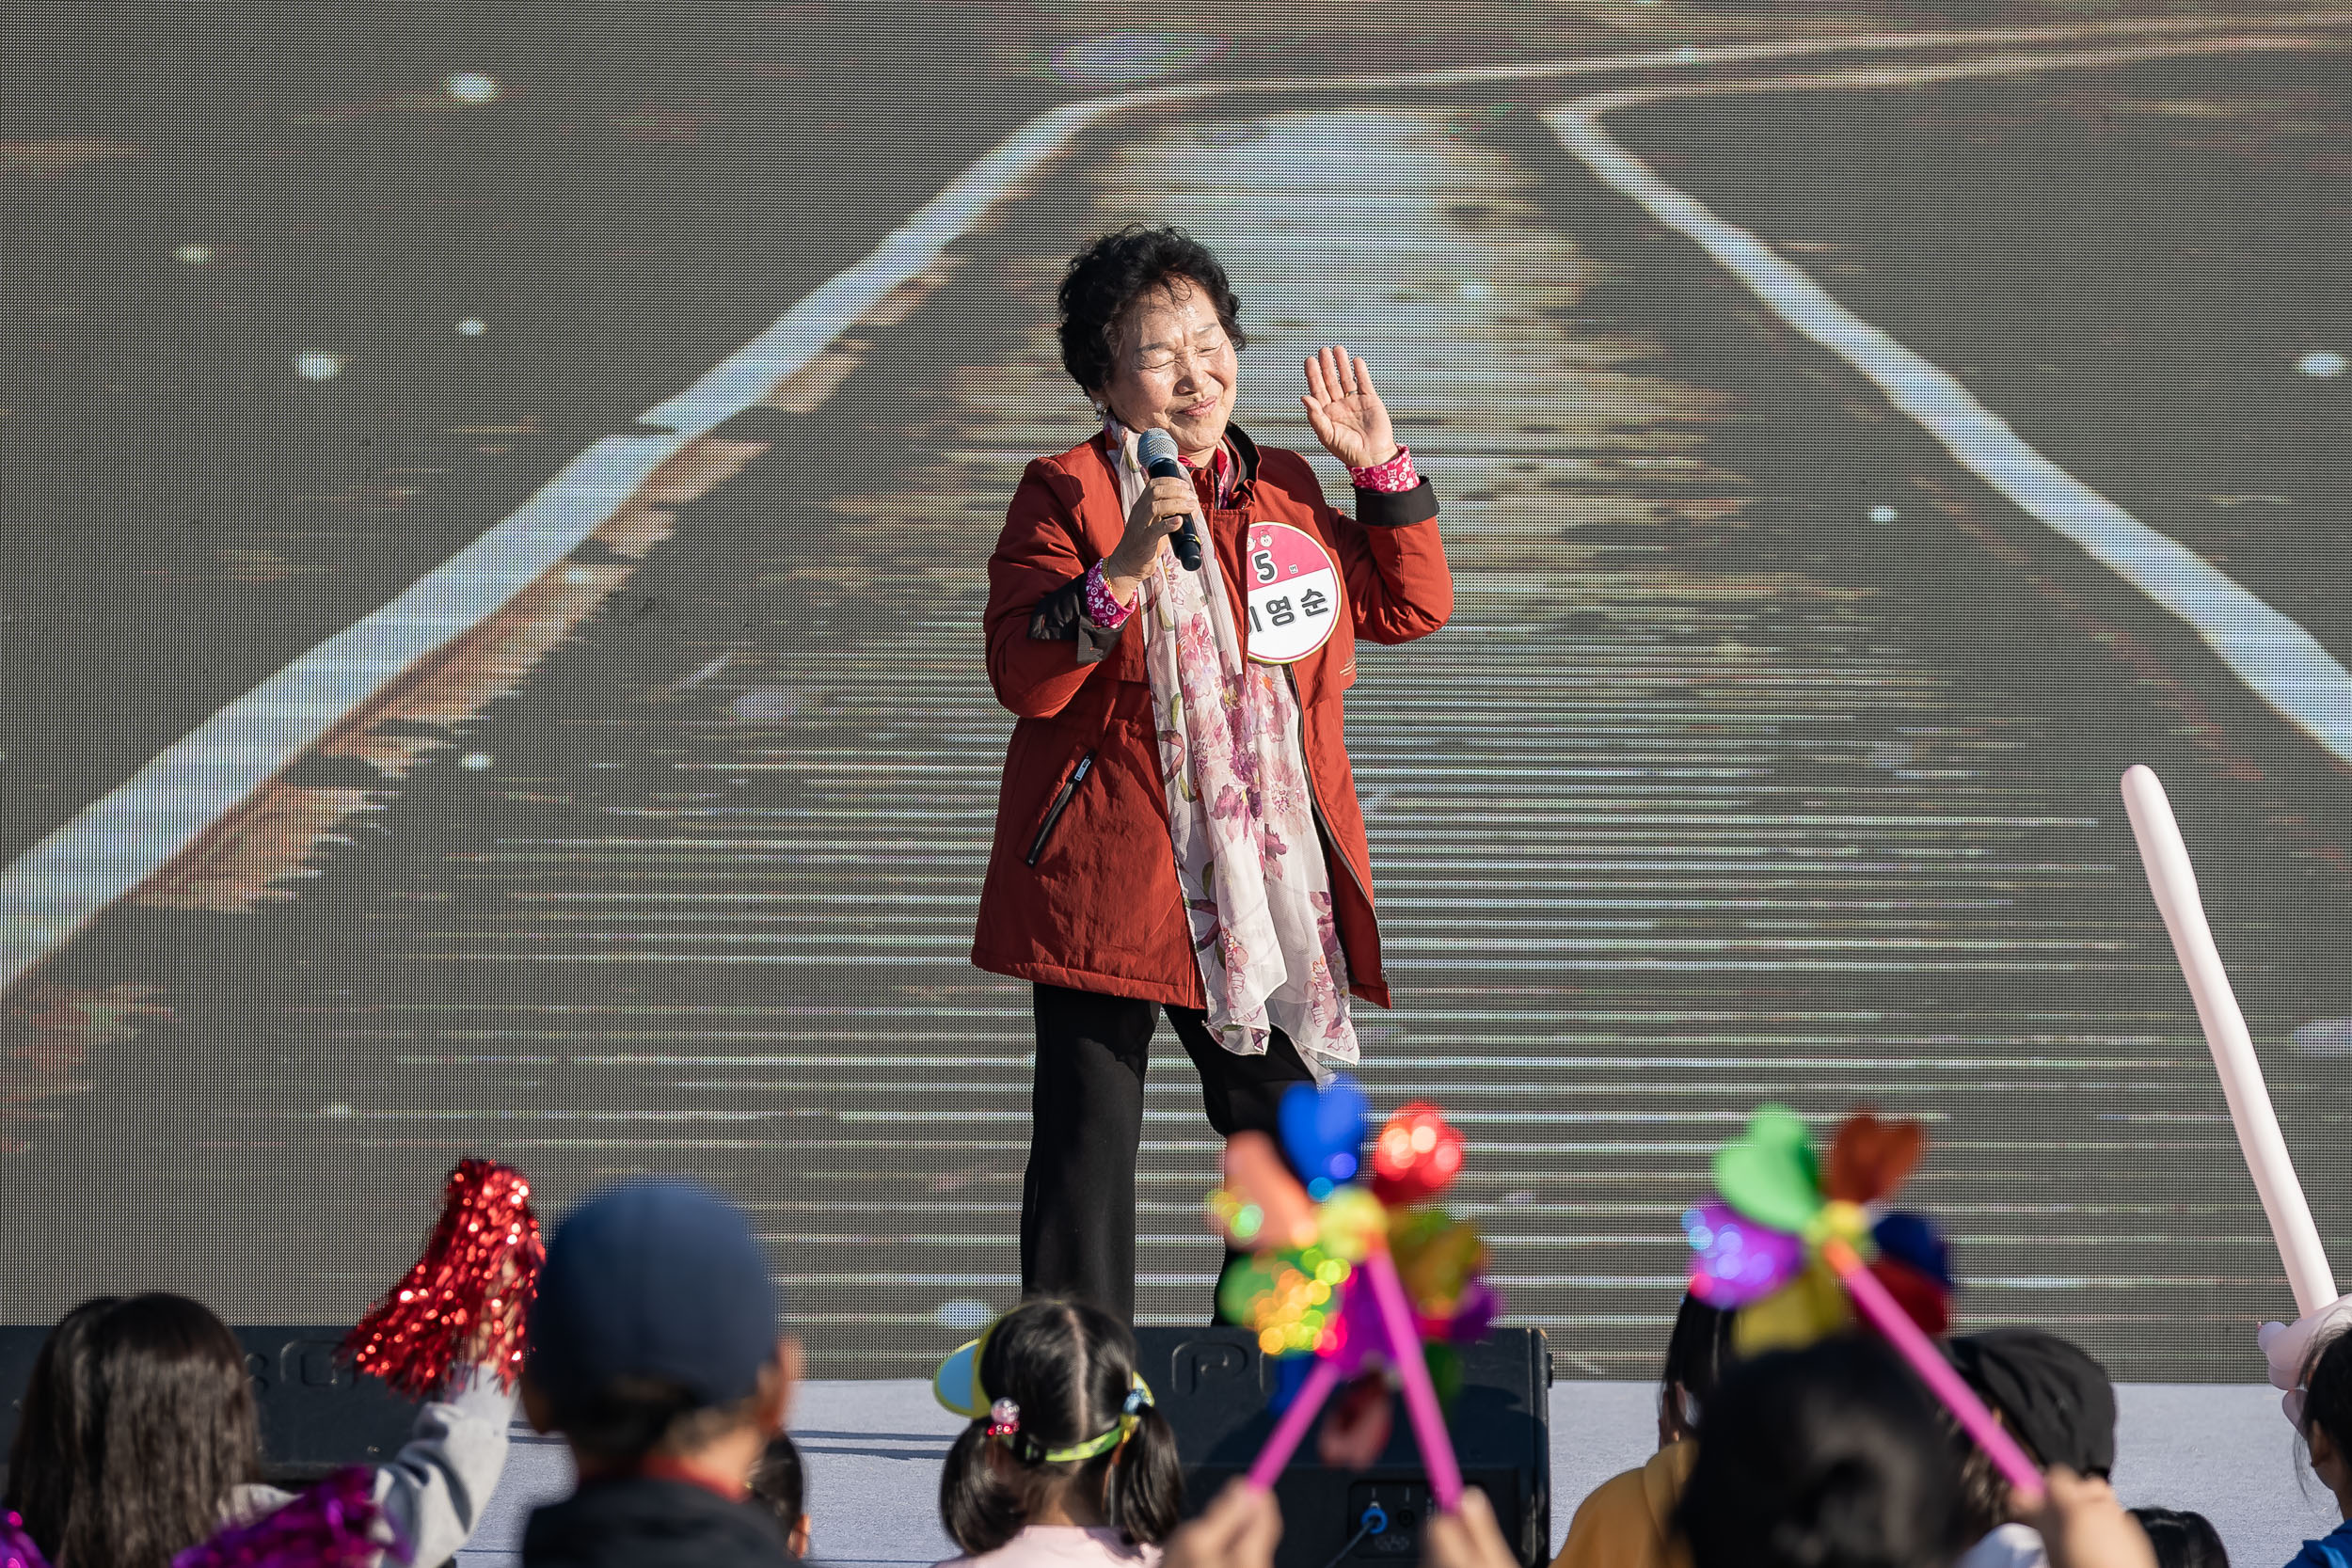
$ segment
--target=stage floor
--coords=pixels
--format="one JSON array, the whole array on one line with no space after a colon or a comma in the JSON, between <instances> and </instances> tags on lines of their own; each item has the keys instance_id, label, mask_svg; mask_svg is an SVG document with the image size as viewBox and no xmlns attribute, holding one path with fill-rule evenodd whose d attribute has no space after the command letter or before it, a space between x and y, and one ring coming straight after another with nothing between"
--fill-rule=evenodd
<instances>
[{"instance_id":1,"label":"stage floor","mask_svg":"<svg viewBox=\"0 0 2352 1568\"><path fill-rule=\"evenodd\" d=\"M2194 1509L2215 1521L2235 1564L2257 1565L2288 1560L2301 1540L2326 1533L2334 1524L2331 1498L2302 1471L2293 1433L2279 1414L2275 1390L2260 1386L2122 1385L2117 1485L2125 1502ZM956 1554L938 1526L935 1505L937 1469L961 1421L935 1405L923 1381L814 1381L801 1390L791 1419L808 1474L814 1560L823 1563L928 1564ZM1561 1383L1552 1388L1553 1540L1563 1537L1576 1502L1607 1476L1640 1462L1654 1447L1652 1388L1644 1383ZM518 1429L508 1470L477 1541L458 1560L465 1568L500 1568L518 1560L522 1528L531 1509L568 1490L572 1479L562 1446Z\"/></svg>"}]
</instances>

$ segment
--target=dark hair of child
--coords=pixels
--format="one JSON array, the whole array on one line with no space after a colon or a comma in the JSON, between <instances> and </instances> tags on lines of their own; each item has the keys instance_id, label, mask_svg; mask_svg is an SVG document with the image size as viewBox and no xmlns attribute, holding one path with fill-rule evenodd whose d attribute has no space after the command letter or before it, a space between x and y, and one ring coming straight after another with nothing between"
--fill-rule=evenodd
<instances>
[{"instance_id":1,"label":"dark hair of child","mask_svg":"<svg viewBox=\"0 0 2352 1568\"><path fill-rule=\"evenodd\" d=\"M1939 1419L1958 1459L1963 1509L1966 1530L1971 1539L1980 1539L2010 1521L2011 1499L2010 1484L1992 1460L1948 1412L1939 1411ZM2020 1439L2021 1447L2030 1448Z\"/></svg>"},{"instance_id":2,"label":"dark hair of child","mask_svg":"<svg viewBox=\"0 0 2352 1568\"><path fill-rule=\"evenodd\" d=\"M707 1406L687 1386L668 1378L631 1376L618 1379L585 1395L576 1395L554 1406L555 1422L575 1455L618 1468L633 1467L652 1456L690 1452L752 1421L757 1395L723 1405Z\"/></svg>"},{"instance_id":3,"label":"dark hair of child","mask_svg":"<svg viewBox=\"0 0 2352 1568\"><path fill-rule=\"evenodd\" d=\"M1693 1436L1699 1415L1735 1358L1731 1342L1735 1313L1712 1307L1687 1292L1680 1303L1670 1335L1659 1388L1660 1433L1663 1443Z\"/></svg>"},{"instance_id":4,"label":"dark hair of child","mask_svg":"<svg viewBox=\"0 0 2352 1568\"><path fill-rule=\"evenodd\" d=\"M2215 1527L2201 1514L2192 1512L2149 1507L2130 1510L2149 1538L2158 1568L2230 1568L2227 1553Z\"/></svg>"},{"instance_id":5,"label":"dark hair of child","mask_svg":"<svg viewBox=\"0 0 2352 1568\"><path fill-rule=\"evenodd\" d=\"M1697 1459L1675 1513L1697 1568L1948 1568L1968 1543L1962 1518L1956 1459L1921 1386L1892 1351L1874 1339L1840 1337L1801 1351L1769 1354L1730 1370L1703 1414Z\"/></svg>"},{"instance_id":6,"label":"dark hair of child","mask_svg":"<svg viewBox=\"0 0 2352 1568\"><path fill-rule=\"evenodd\" d=\"M93 1298L72 1310L48 1335L34 1363L9 1453L8 1499L44 1555L62 1568L167 1568L175 1554L208 1538L221 1527L233 1489L260 1479L260 1433L243 1348L220 1320L199 1303L175 1294Z\"/></svg>"},{"instance_id":7,"label":"dark hair of child","mask_svg":"<svg viewBox=\"0 0 2352 1568\"><path fill-rule=\"evenodd\" d=\"M749 1477L749 1490L754 1497L771 1512L787 1533L796 1528L804 1513L804 1480L802 1460L796 1445L787 1434L778 1433L771 1437Z\"/></svg>"},{"instance_id":8,"label":"dark hair of child","mask_svg":"<svg viewBox=\"0 0 2352 1568\"><path fill-rule=\"evenodd\" d=\"M2307 1363L2303 1381L2302 1425L2306 1438L2313 1426L2324 1432L2339 1453L2352 1455L2352 1332L2338 1333L2319 1345Z\"/></svg>"},{"instance_id":9,"label":"dark hair of child","mask_svg":"<svg viewBox=\"0 0 2352 1568\"><path fill-rule=\"evenodd\" d=\"M987 1418L973 1419L951 1446L941 1478L940 1510L946 1531L969 1555L998 1549L1018 1535L1040 1507L1064 1486L1099 1498L1104 1521L1134 1544L1157 1544L1173 1530L1181 1505L1183 1483L1174 1433L1157 1409L1143 1408L1127 1440L1092 1458L1055 1463L1037 1457L1043 1451L1077 1446L1119 1427L1133 1384L1137 1352L1126 1325L1089 1305L1049 1297L1026 1301L996 1323L989 1335L977 1368L979 1384L991 1401L1009 1399L1019 1404L1019 1441L989 1437Z\"/></svg>"}]
</instances>

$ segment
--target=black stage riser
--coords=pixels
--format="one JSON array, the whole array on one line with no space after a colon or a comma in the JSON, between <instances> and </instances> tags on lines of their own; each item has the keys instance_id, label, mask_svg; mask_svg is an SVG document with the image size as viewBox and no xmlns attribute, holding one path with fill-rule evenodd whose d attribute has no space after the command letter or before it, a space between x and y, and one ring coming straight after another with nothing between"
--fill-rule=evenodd
<instances>
[{"instance_id":1,"label":"black stage riser","mask_svg":"<svg viewBox=\"0 0 2352 1568\"><path fill-rule=\"evenodd\" d=\"M341 1465L380 1463L405 1442L416 1408L373 1378L357 1376L336 1353L344 1329L334 1326L245 1326L236 1328L253 1380L271 1474L293 1480ZM1464 1386L1448 1420L1465 1481L1485 1490L1522 1562L1533 1566L1547 1559L1549 1537L1549 1351L1540 1330L1501 1329L1463 1353ZM1276 1375L1249 1335L1242 1330L1147 1328L1138 1331L1142 1366L1177 1436L1185 1472L1188 1512L1198 1512L1232 1476L1245 1472L1274 1425L1266 1404ZM1286 1523L1276 1568L1323 1568L1337 1559L1372 1504L1378 1502L1391 1523L1344 1554L1343 1563L1419 1561L1419 1526L1428 1507L1427 1475L1400 1406L1391 1440L1374 1466L1360 1471L1333 1471L1318 1462L1311 1432L1276 1487ZM8 1430L48 1326L0 1326L0 1396L7 1400Z\"/></svg>"}]
</instances>

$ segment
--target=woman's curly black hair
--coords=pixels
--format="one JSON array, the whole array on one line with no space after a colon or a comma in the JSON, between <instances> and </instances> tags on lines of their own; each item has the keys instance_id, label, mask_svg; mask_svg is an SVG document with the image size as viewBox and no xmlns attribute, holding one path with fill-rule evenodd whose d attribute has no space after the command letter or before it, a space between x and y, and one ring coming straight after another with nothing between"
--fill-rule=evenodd
<instances>
[{"instance_id":1,"label":"woman's curly black hair","mask_svg":"<svg viewBox=\"0 0 2352 1568\"><path fill-rule=\"evenodd\" d=\"M1114 337L1140 296L1185 281L1204 290L1236 351L1248 345L1238 323L1238 302L1223 268L1208 249L1179 228L1132 225L1095 240L1071 261L1058 293L1059 341L1063 365L1082 390L1095 397L1109 381L1115 355Z\"/></svg>"}]
</instances>

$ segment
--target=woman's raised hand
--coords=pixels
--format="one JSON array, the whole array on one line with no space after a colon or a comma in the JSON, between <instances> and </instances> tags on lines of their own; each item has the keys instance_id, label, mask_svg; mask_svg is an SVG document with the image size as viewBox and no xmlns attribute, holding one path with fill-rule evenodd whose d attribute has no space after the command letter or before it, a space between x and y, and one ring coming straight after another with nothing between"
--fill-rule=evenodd
<instances>
[{"instance_id":1,"label":"woman's raised hand","mask_svg":"<svg viewBox=\"0 0 2352 1568\"><path fill-rule=\"evenodd\" d=\"M1308 390L1301 400L1314 433L1333 457L1351 469L1375 467L1393 459L1398 450L1389 415L1376 391L1363 359L1351 357L1343 348L1336 345L1320 350L1303 362Z\"/></svg>"}]
</instances>

